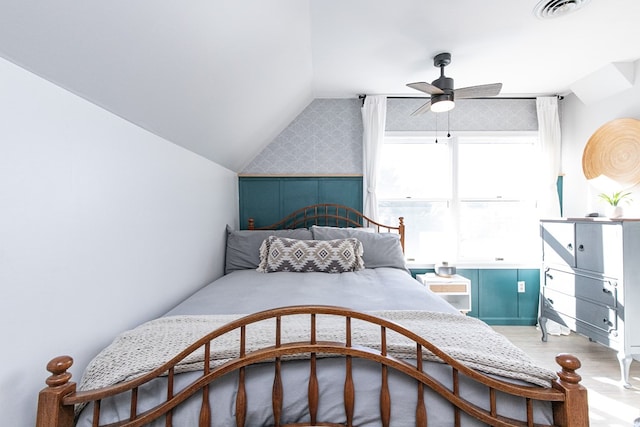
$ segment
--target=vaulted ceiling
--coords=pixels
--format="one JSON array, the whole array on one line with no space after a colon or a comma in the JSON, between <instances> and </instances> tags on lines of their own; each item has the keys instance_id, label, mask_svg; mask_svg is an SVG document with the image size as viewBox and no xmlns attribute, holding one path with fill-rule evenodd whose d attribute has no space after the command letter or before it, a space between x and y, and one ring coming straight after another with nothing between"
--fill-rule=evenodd
<instances>
[{"instance_id":1,"label":"vaulted ceiling","mask_svg":"<svg viewBox=\"0 0 640 427\"><path fill-rule=\"evenodd\" d=\"M409 82L434 80L440 71L433 67L432 57L439 52L450 51L454 59L446 71L457 87L496 82L504 83L502 96L566 94L573 83L613 62L628 62L640 59L640 0L587 0L583 9L545 21L534 16L533 10L538 0L464 0L442 1L406 0L190 0L183 2L164 0L112 0L103 2L80 0L7 0L0 3L0 56L166 139L238 172L316 97L354 97L360 94L421 96L404 85ZM576 0L563 0L569 8Z\"/></svg>"}]
</instances>

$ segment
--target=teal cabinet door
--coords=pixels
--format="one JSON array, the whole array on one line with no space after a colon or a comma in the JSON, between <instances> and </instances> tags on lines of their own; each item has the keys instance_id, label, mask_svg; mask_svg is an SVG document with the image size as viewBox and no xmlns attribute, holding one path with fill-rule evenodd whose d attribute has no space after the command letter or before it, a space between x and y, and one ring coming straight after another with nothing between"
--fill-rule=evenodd
<instances>
[{"instance_id":1,"label":"teal cabinet door","mask_svg":"<svg viewBox=\"0 0 640 427\"><path fill-rule=\"evenodd\" d=\"M256 219L256 227L266 226L280 220L281 192L280 188L281 184L279 179L264 179L251 179L239 181L239 223L240 229L246 229L250 217Z\"/></svg>"},{"instance_id":2,"label":"teal cabinet door","mask_svg":"<svg viewBox=\"0 0 640 427\"><path fill-rule=\"evenodd\" d=\"M286 180L281 181L282 195L282 205L281 218L301 208L318 203L319 185L316 180L304 179L297 179L291 178Z\"/></svg>"},{"instance_id":3,"label":"teal cabinet door","mask_svg":"<svg viewBox=\"0 0 640 427\"><path fill-rule=\"evenodd\" d=\"M287 215L303 207L315 204L326 203L341 204L362 212L363 201L362 188L362 177L239 177L238 185L239 189L239 214L240 228L246 229L248 218L254 218L257 227L268 226L282 219Z\"/></svg>"},{"instance_id":4,"label":"teal cabinet door","mask_svg":"<svg viewBox=\"0 0 640 427\"><path fill-rule=\"evenodd\" d=\"M344 178L327 178L322 181L319 187L319 195L318 199L323 201L318 203L333 203L348 206L362 212L363 201L362 178L356 178L346 177Z\"/></svg>"}]
</instances>

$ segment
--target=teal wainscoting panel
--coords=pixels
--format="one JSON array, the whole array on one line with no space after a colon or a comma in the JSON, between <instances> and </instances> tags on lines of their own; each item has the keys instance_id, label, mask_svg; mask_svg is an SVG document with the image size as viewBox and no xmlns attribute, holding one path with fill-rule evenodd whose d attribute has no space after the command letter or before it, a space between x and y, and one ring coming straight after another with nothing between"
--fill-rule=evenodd
<instances>
[{"instance_id":1,"label":"teal wainscoting panel","mask_svg":"<svg viewBox=\"0 0 640 427\"><path fill-rule=\"evenodd\" d=\"M329 203L334 203L351 207L358 206L357 210L362 211L363 203L363 195L362 180L361 176L356 179L339 178L327 178L322 181L322 185L319 186L319 200L333 200Z\"/></svg>"},{"instance_id":2,"label":"teal wainscoting panel","mask_svg":"<svg viewBox=\"0 0 640 427\"><path fill-rule=\"evenodd\" d=\"M309 205L321 203L334 203L344 205L362 211L363 204L362 187L362 176L346 176L344 177L239 177L239 221L241 229L246 229L249 217L254 218L257 227L270 225L296 210Z\"/></svg>"},{"instance_id":3,"label":"teal wainscoting panel","mask_svg":"<svg viewBox=\"0 0 640 427\"><path fill-rule=\"evenodd\" d=\"M457 269L457 273L471 280L471 310L467 315L479 318L489 324L494 325L535 325L537 320L540 280L540 269ZM411 268L412 276L435 271L427 268L415 269ZM518 293L518 281L525 281L525 293Z\"/></svg>"},{"instance_id":4,"label":"teal wainscoting panel","mask_svg":"<svg viewBox=\"0 0 640 427\"><path fill-rule=\"evenodd\" d=\"M248 225L248 219L253 216L259 215L262 226L271 224L281 219L280 213L281 209L281 180L276 178L271 179L267 178L261 178L263 179L239 180L239 223L241 229L246 229Z\"/></svg>"},{"instance_id":5,"label":"teal wainscoting panel","mask_svg":"<svg viewBox=\"0 0 640 427\"><path fill-rule=\"evenodd\" d=\"M317 180L300 178L300 179L293 178L281 181L282 195L282 205L281 218L303 207L318 203L319 197L319 188L320 184Z\"/></svg>"},{"instance_id":6,"label":"teal wainscoting panel","mask_svg":"<svg viewBox=\"0 0 640 427\"><path fill-rule=\"evenodd\" d=\"M535 325L537 322L540 284L540 269L520 269L518 272L518 281L525 281L525 293L518 293L518 317L523 324L528 325Z\"/></svg>"},{"instance_id":7,"label":"teal wainscoting panel","mask_svg":"<svg viewBox=\"0 0 640 427\"><path fill-rule=\"evenodd\" d=\"M517 291L517 270L505 269L484 269L479 271L479 293L478 297L479 309L479 317L488 323L493 324L504 324L510 320L518 318L517 302L518 298Z\"/></svg>"},{"instance_id":8,"label":"teal wainscoting panel","mask_svg":"<svg viewBox=\"0 0 640 427\"><path fill-rule=\"evenodd\" d=\"M558 176L556 185L557 187L558 194L560 205L560 216L563 216L564 209L563 208L563 193L564 189L563 176Z\"/></svg>"}]
</instances>

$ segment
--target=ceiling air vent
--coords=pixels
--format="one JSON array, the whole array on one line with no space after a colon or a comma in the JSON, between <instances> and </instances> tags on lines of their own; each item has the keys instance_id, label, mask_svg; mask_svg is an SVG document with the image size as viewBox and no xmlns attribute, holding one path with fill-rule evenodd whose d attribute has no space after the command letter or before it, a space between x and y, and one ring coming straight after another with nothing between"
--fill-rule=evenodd
<instances>
[{"instance_id":1,"label":"ceiling air vent","mask_svg":"<svg viewBox=\"0 0 640 427\"><path fill-rule=\"evenodd\" d=\"M535 16L541 19L546 19L558 17L571 13L585 6L591 0L542 0L535 6L534 11Z\"/></svg>"}]
</instances>

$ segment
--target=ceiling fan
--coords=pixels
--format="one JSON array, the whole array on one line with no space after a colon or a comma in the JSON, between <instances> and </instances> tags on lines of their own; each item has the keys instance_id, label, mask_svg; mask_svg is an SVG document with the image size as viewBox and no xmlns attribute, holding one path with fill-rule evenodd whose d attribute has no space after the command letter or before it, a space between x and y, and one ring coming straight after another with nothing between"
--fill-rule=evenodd
<instances>
[{"instance_id":1,"label":"ceiling fan","mask_svg":"<svg viewBox=\"0 0 640 427\"><path fill-rule=\"evenodd\" d=\"M473 86L455 89L453 79L444 75L444 67L451 63L451 54L446 52L438 54L434 58L434 66L440 68L440 77L431 83L421 82L409 83L407 86L427 94L431 96L431 99L410 115L415 116L425 112L429 109L434 112L447 112L455 107L454 98L458 99L465 98L489 97L498 95L502 87L502 83L497 83Z\"/></svg>"}]
</instances>

